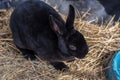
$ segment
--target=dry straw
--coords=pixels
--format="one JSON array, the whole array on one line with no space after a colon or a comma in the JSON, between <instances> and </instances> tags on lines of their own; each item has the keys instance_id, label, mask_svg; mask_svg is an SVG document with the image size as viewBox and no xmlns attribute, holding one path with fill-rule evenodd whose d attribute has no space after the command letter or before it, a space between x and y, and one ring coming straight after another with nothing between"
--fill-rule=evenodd
<instances>
[{"instance_id":1,"label":"dry straw","mask_svg":"<svg viewBox=\"0 0 120 80\"><path fill-rule=\"evenodd\" d=\"M110 25L100 27L97 25L90 24L87 22L83 21L79 19L76 19L75 23L76 29L82 33L85 37L89 46L89 52L87 56L83 59L79 60L80 59L76 59L75 61L67 63L70 68L71 71L69 72L61 72L56 70L50 65L46 62L42 61L39 59L35 61L25 60L19 51L14 45L13 42L12 35L9 28L9 20L12 10L7 11L3 10L4 11L0 11L0 80L106 80L105 75L105 70L110 67L108 66L107 65L115 52L120 49L118 42L120 42L120 27L119 23L116 23L116 25L112 27L108 26Z\"/></svg>"}]
</instances>

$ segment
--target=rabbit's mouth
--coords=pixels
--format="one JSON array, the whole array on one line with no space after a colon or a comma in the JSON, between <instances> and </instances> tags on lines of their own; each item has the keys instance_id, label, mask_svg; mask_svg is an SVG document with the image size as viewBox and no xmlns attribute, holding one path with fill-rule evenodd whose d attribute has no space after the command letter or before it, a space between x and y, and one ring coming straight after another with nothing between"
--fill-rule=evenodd
<instances>
[{"instance_id":1,"label":"rabbit's mouth","mask_svg":"<svg viewBox=\"0 0 120 80\"><path fill-rule=\"evenodd\" d=\"M64 62L62 61L70 62L75 60L75 57L74 56L68 57L62 57L58 56L60 57L56 57L52 59L50 59L47 61L54 62Z\"/></svg>"},{"instance_id":2,"label":"rabbit's mouth","mask_svg":"<svg viewBox=\"0 0 120 80\"><path fill-rule=\"evenodd\" d=\"M66 61L67 62L71 62L75 60L75 57L72 58Z\"/></svg>"},{"instance_id":3,"label":"rabbit's mouth","mask_svg":"<svg viewBox=\"0 0 120 80\"><path fill-rule=\"evenodd\" d=\"M71 55L63 55L65 54L61 55L60 53L61 60L64 61L70 62L76 59L75 58L75 57Z\"/></svg>"},{"instance_id":4,"label":"rabbit's mouth","mask_svg":"<svg viewBox=\"0 0 120 80\"><path fill-rule=\"evenodd\" d=\"M70 62L75 60L75 57L74 56L70 56L72 57L62 58L62 61Z\"/></svg>"}]
</instances>

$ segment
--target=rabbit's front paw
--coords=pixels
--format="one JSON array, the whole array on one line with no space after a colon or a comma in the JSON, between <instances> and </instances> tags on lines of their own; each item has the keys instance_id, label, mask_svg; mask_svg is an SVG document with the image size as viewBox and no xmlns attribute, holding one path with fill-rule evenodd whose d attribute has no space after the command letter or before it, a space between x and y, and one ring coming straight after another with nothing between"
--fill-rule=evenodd
<instances>
[{"instance_id":1,"label":"rabbit's front paw","mask_svg":"<svg viewBox=\"0 0 120 80\"><path fill-rule=\"evenodd\" d=\"M55 68L56 69L62 71L69 71L69 67L62 62L51 62L50 64L54 66Z\"/></svg>"}]
</instances>

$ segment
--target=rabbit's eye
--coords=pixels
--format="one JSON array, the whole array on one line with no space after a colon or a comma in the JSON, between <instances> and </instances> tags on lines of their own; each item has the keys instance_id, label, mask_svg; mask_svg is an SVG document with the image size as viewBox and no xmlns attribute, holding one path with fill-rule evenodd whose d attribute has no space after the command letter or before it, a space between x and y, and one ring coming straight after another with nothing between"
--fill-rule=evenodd
<instances>
[{"instance_id":1,"label":"rabbit's eye","mask_svg":"<svg viewBox=\"0 0 120 80\"><path fill-rule=\"evenodd\" d=\"M77 50L76 46L72 45L69 45L69 47L70 49L75 51L76 50Z\"/></svg>"}]
</instances>

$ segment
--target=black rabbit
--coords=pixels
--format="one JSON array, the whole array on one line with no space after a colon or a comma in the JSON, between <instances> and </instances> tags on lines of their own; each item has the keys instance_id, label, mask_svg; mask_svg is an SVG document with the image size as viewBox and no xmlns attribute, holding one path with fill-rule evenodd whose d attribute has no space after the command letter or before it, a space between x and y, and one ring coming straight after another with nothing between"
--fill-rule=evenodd
<instances>
[{"instance_id":1,"label":"black rabbit","mask_svg":"<svg viewBox=\"0 0 120 80\"><path fill-rule=\"evenodd\" d=\"M72 5L69 6L69 12L68 17L65 23L59 14L51 7L45 3L39 0L28 0L21 3L16 7L11 16L10 21L10 26L13 36L14 42L16 46L23 54L27 58L33 59L37 58L34 56L36 55L42 59L47 61L51 63L56 69L60 70L67 69L69 68L61 61L68 61L74 59L75 57L79 58L83 58L88 52L88 46L82 34L75 30L73 24L74 24L75 12L75 11Z\"/></svg>"}]
</instances>

